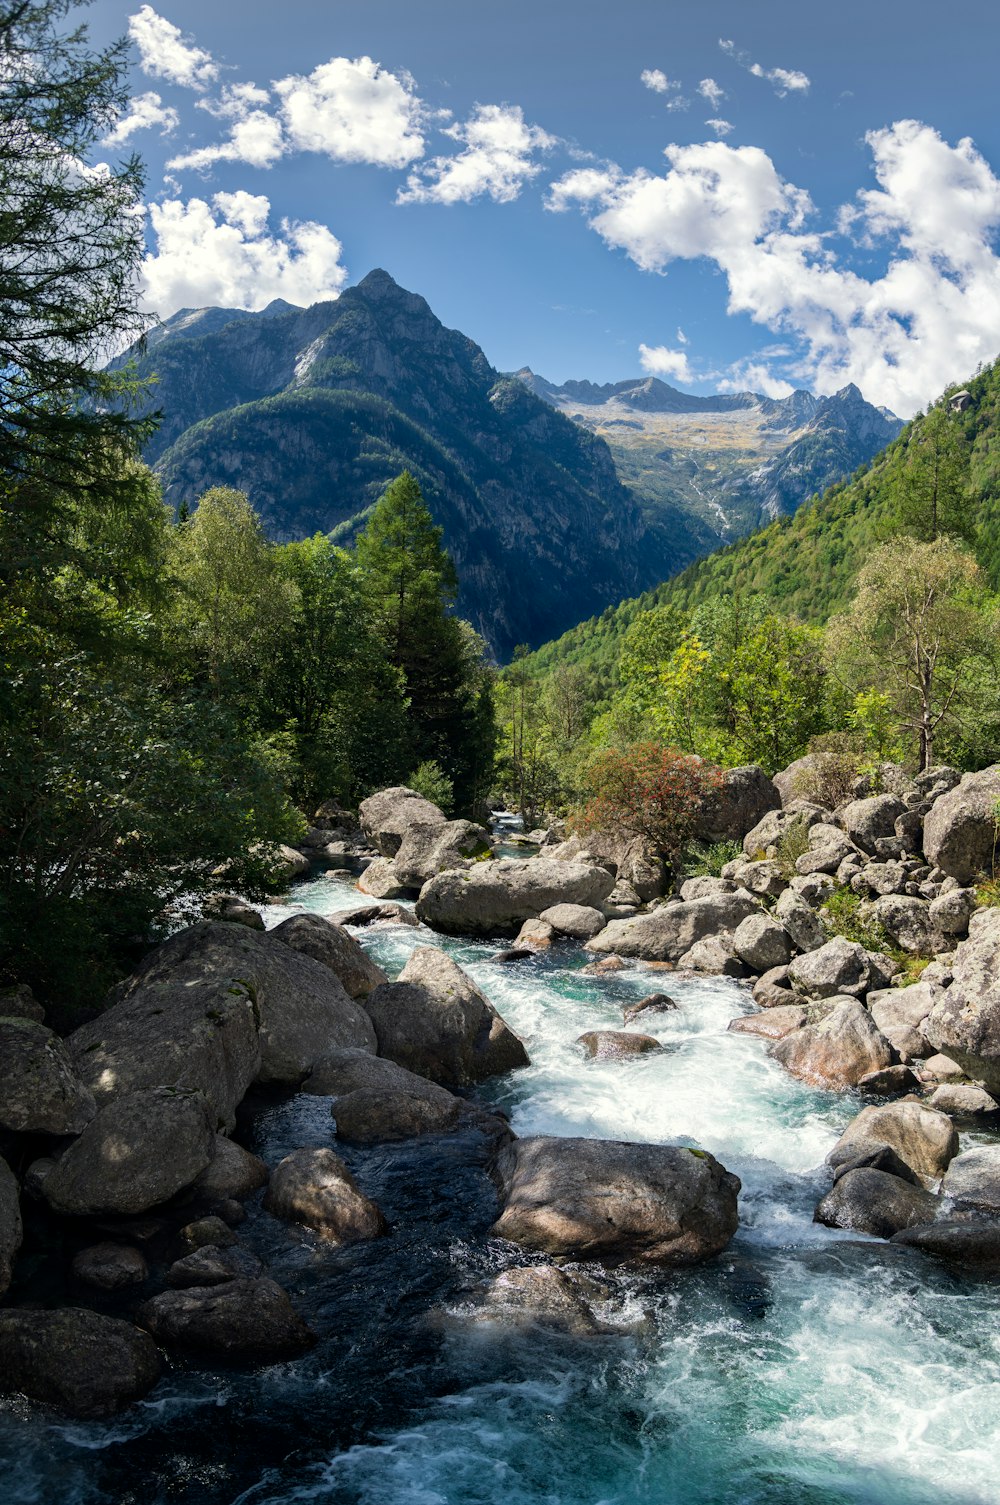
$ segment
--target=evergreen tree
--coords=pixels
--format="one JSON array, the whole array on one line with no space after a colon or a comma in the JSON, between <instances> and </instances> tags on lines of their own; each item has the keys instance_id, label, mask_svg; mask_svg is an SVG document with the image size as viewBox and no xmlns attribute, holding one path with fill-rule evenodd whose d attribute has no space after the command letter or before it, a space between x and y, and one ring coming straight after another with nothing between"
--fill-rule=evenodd
<instances>
[{"instance_id":1,"label":"evergreen tree","mask_svg":"<svg viewBox=\"0 0 1000 1505\"><path fill-rule=\"evenodd\" d=\"M905 448L897 463L891 489L896 529L925 542L932 542L941 537L950 536L971 541L975 535L973 490L970 484L968 451L960 430L958 417L940 403L913 424Z\"/></svg>"}]
</instances>

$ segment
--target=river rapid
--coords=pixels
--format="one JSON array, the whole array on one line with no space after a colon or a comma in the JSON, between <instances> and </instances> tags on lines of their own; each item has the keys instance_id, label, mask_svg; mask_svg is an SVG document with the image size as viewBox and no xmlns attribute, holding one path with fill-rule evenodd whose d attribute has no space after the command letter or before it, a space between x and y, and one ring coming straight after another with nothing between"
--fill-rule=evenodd
<instances>
[{"instance_id":1,"label":"river rapid","mask_svg":"<svg viewBox=\"0 0 1000 1505\"><path fill-rule=\"evenodd\" d=\"M733 980L674 977L641 967L600 978L580 975L588 955L571 942L529 960L501 966L496 944L450 941L409 926L380 926L355 933L392 976L418 944L442 945L465 967L528 1047L532 1065L483 1088L479 1096L504 1105L517 1132L687 1143L708 1149L742 1179L739 1233L721 1258L693 1271L606 1277L630 1323L621 1334L579 1337L514 1324L468 1320L470 1292L485 1277L530 1258L487 1235L497 1211L484 1142L473 1131L366 1150L345 1148L332 1138L328 1097L254 1098L242 1115L238 1136L272 1165L297 1146L333 1145L391 1221L391 1237L341 1250L264 1215L253 1198L239 1238L268 1265L322 1341L303 1359L249 1373L175 1359L151 1398L108 1423L64 1423L23 1402L0 1402L0 1451L5 1505L148 1505L179 1501L210 1505L669 1505L993 1505L1000 1492L1000 1283L956 1277L914 1252L814 1225L812 1211L828 1180L821 1163L862 1099L806 1088L769 1059L759 1038L725 1033L730 1018L751 1008L748 989ZM667 1049L627 1061L586 1061L574 1041L585 1029L621 1027L622 1004L664 989L681 1005L675 1013L644 1016L641 1026ZM264 912L270 926L298 908L329 915L359 902L349 879L323 874Z\"/></svg>"}]
</instances>

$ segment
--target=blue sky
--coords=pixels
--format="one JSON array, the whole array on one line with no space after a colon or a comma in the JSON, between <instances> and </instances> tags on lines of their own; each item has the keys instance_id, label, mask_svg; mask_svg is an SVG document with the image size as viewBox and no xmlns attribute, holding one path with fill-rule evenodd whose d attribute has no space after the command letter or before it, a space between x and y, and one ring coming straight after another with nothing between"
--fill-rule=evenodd
<instances>
[{"instance_id":1,"label":"blue sky","mask_svg":"<svg viewBox=\"0 0 1000 1505\"><path fill-rule=\"evenodd\" d=\"M165 0L153 6L98 0L81 13L100 43L132 29L134 104L104 153L138 150L148 163L146 299L159 315L210 302L260 308L276 295L300 303L335 294L380 264L480 344L501 370L527 364L551 379L617 380L647 370L688 389L834 390L848 381L905 415L1000 351L1000 114L996 109L999 20L984 0L949 6L887 0L822 7L784 3L509 0L499 7L442 0L339 3Z\"/></svg>"}]
</instances>

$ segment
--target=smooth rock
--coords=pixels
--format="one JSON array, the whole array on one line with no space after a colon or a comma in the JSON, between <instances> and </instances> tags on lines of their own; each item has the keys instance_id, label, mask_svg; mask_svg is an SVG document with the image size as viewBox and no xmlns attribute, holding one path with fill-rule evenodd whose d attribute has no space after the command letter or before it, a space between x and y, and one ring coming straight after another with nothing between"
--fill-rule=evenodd
<instances>
[{"instance_id":1,"label":"smooth rock","mask_svg":"<svg viewBox=\"0 0 1000 1505\"><path fill-rule=\"evenodd\" d=\"M732 946L735 954L756 972L762 974L789 963L792 952L792 945L788 933L781 924L765 914L749 915L739 923L733 935Z\"/></svg>"},{"instance_id":2,"label":"smooth rock","mask_svg":"<svg viewBox=\"0 0 1000 1505\"><path fill-rule=\"evenodd\" d=\"M331 923L343 927L350 926L362 928L375 924L390 924L417 927L420 923L413 912L401 904L391 902L359 906L352 909L338 912L329 917Z\"/></svg>"},{"instance_id":3,"label":"smooth rock","mask_svg":"<svg viewBox=\"0 0 1000 1505\"><path fill-rule=\"evenodd\" d=\"M139 1307L138 1319L159 1341L169 1346L203 1351L226 1358L271 1362L297 1356L315 1344L315 1336L295 1311L284 1289L268 1278L238 1279L226 1283L164 1291Z\"/></svg>"},{"instance_id":4,"label":"smooth rock","mask_svg":"<svg viewBox=\"0 0 1000 1505\"><path fill-rule=\"evenodd\" d=\"M968 1221L942 1218L929 1225L920 1225L903 1230L892 1238L893 1243L916 1249L951 1263L960 1265L991 1267L1000 1266L1000 1221L988 1220Z\"/></svg>"},{"instance_id":5,"label":"smooth rock","mask_svg":"<svg viewBox=\"0 0 1000 1505\"><path fill-rule=\"evenodd\" d=\"M445 815L437 806L406 786L395 786L372 795L361 803L358 811L362 832L383 857L392 858L397 853L410 826L443 825L447 823Z\"/></svg>"},{"instance_id":6,"label":"smooth rock","mask_svg":"<svg viewBox=\"0 0 1000 1505\"><path fill-rule=\"evenodd\" d=\"M834 1166L856 1155L860 1145L886 1144L913 1170L926 1181L935 1181L940 1178L958 1151L959 1140L951 1120L943 1114L910 1099L890 1104L865 1107L851 1122L827 1158L827 1163Z\"/></svg>"},{"instance_id":7,"label":"smooth rock","mask_svg":"<svg viewBox=\"0 0 1000 1505\"><path fill-rule=\"evenodd\" d=\"M814 1086L838 1089L855 1086L865 1076L892 1065L891 1048L861 1004L850 998L836 1004L824 1018L778 1040L768 1052L794 1075Z\"/></svg>"},{"instance_id":8,"label":"smooth rock","mask_svg":"<svg viewBox=\"0 0 1000 1505\"><path fill-rule=\"evenodd\" d=\"M587 1031L579 1037L576 1043L580 1045L588 1058L602 1061L625 1059L643 1055L662 1050L662 1046L655 1038L643 1034L612 1030Z\"/></svg>"},{"instance_id":9,"label":"smooth rock","mask_svg":"<svg viewBox=\"0 0 1000 1505\"><path fill-rule=\"evenodd\" d=\"M558 904L542 912L539 918L541 922L546 923L558 934L581 940L589 940L603 929L606 922L605 917L601 910L592 907L570 904Z\"/></svg>"},{"instance_id":10,"label":"smooth rock","mask_svg":"<svg viewBox=\"0 0 1000 1505\"><path fill-rule=\"evenodd\" d=\"M805 1008L798 1004L792 1005L771 1007L760 1013L741 1015L731 1020L728 1026L730 1032L750 1034L769 1039L781 1039L801 1028L807 1023L808 1016Z\"/></svg>"},{"instance_id":11,"label":"smooth rock","mask_svg":"<svg viewBox=\"0 0 1000 1505\"><path fill-rule=\"evenodd\" d=\"M236 1247L224 1247L208 1244L175 1261L166 1272L167 1285L173 1288L202 1287L224 1284L235 1279L253 1279L261 1273L261 1261L247 1251Z\"/></svg>"},{"instance_id":12,"label":"smooth rock","mask_svg":"<svg viewBox=\"0 0 1000 1505\"><path fill-rule=\"evenodd\" d=\"M593 1309L607 1300L610 1294L608 1288L577 1271L561 1269L553 1265L530 1265L505 1270L488 1282L478 1293L477 1319L510 1322L522 1325L540 1325L581 1336L600 1332L602 1328Z\"/></svg>"},{"instance_id":13,"label":"smooth rock","mask_svg":"<svg viewBox=\"0 0 1000 1505\"><path fill-rule=\"evenodd\" d=\"M266 927L262 916L259 911L237 896L228 894L211 894L205 901L202 907L202 917L207 920L241 924L258 931L264 931Z\"/></svg>"},{"instance_id":14,"label":"smooth rock","mask_svg":"<svg viewBox=\"0 0 1000 1505\"><path fill-rule=\"evenodd\" d=\"M129 1323L80 1308L68 1307L55 1310L21 1309L0 1311L0 1392L7 1394L21 1393L34 1400L46 1403L77 1419L97 1419L114 1415L149 1392L160 1378L161 1360L152 1339Z\"/></svg>"},{"instance_id":15,"label":"smooth rock","mask_svg":"<svg viewBox=\"0 0 1000 1505\"><path fill-rule=\"evenodd\" d=\"M42 1024L26 1018L1 1017L0 1022L0 1127L21 1133L42 1133L62 1136L81 1133L96 1111L93 1095L76 1074L71 1054L62 1040Z\"/></svg>"},{"instance_id":16,"label":"smooth rock","mask_svg":"<svg viewBox=\"0 0 1000 1505\"><path fill-rule=\"evenodd\" d=\"M340 1245L383 1236L389 1231L386 1221L376 1204L363 1195L344 1163L329 1149L298 1149L282 1160L273 1171L264 1201L265 1208L275 1216L305 1224L330 1242Z\"/></svg>"},{"instance_id":17,"label":"smooth rock","mask_svg":"<svg viewBox=\"0 0 1000 1505\"><path fill-rule=\"evenodd\" d=\"M492 855L490 835L482 826L462 818L441 824L412 823L407 827L400 846L393 859L393 865L401 883L418 889L437 873L460 866L467 860Z\"/></svg>"},{"instance_id":18,"label":"smooth rock","mask_svg":"<svg viewBox=\"0 0 1000 1505\"><path fill-rule=\"evenodd\" d=\"M653 993L644 997L634 1004L628 1004L623 1007L623 1020L627 1024L646 1013L660 1013L676 1011L679 1007L676 1001L666 994L662 993Z\"/></svg>"},{"instance_id":19,"label":"smooth rock","mask_svg":"<svg viewBox=\"0 0 1000 1505\"><path fill-rule=\"evenodd\" d=\"M770 969L754 982L752 990L753 999L761 1009L798 1004L801 1000L792 990L787 965Z\"/></svg>"},{"instance_id":20,"label":"smooth rock","mask_svg":"<svg viewBox=\"0 0 1000 1505\"><path fill-rule=\"evenodd\" d=\"M917 1091L921 1088L918 1079L909 1067L903 1064L897 1064L869 1074L861 1078L857 1084L860 1091L869 1095L882 1096L894 1096Z\"/></svg>"},{"instance_id":21,"label":"smooth rock","mask_svg":"<svg viewBox=\"0 0 1000 1505\"><path fill-rule=\"evenodd\" d=\"M962 1117L993 1113L1000 1111L1000 1103L982 1088L966 1084L943 1083L935 1088L928 1101L928 1105L936 1110L953 1116Z\"/></svg>"},{"instance_id":22,"label":"smooth rock","mask_svg":"<svg viewBox=\"0 0 1000 1505\"><path fill-rule=\"evenodd\" d=\"M224 1135L215 1135L212 1161L192 1184L192 1190L202 1201L211 1202L233 1199L242 1201L265 1184L268 1178L268 1171L265 1162Z\"/></svg>"},{"instance_id":23,"label":"smooth rock","mask_svg":"<svg viewBox=\"0 0 1000 1505\"><path fill-rule=\"evenodd\" d=\"M600 934L587 943L587 950L602 953L607 952L654 961L676 962L699 941L723 931L733 931L749 915L760 913L760 903L749 893L739 891L710 895L688 902L667 903L632 919L610 922Z\"/></svg>"},{"instance_id":24,"label":"smooth rock","mask_svg":"<svg viewBox=\"0 0 1000 1505\"><path fill-rule=\"evenodd\" d=\"M463 1123L485 1118L489 1115L436 1084L388 1060L357 1051L339 1051L322 1060L302 1089L334 1097L331 1109L339 1138L364 1144L391 1142L423 1134L448 1132Z\"/></svg>"},{"instance_id":25,"label":"smooth rock","mask_svg":"<svg viewBox=\"0 0 1000 1505\"><path fill-rule=\"evenodd\" d=\"M181 1228L177 1238L186 1255L207 1247L229 1248L237 1244L237 1236L222 1218L215 1215L210 1215L192 1221Z\"/></svg>"},{"instance_id":26,"label":"smooth rock","mask_svg":"<svg viewBox=\"0 0 1000 1505\"><path fill-rule=\"evenodd\" d=\"M924 852L928 861L964 885L980 874L989 870L993 861L996 838L995 810L1000 797L1000 763L981 771L962 775L959 784L936 799L924 822Z\"/></svg>"},{"instance_id":27,"label":"smooth rock","mask_svg":"<svg viewBox=\"0 0 1000 1505\"><path fill-rule=\"evenodd\" d=\"M822 1198L815 1211L814 1220L829 1226L868 1234L887 1240L903 1229L932 1221L940 1207L940 1200L923 1189L908 1184L895 1176L871 1168L857 1168L849 1171L836 1180L831 1190Z\"/></svg>"},{"instance_id":28,"label":"smooth rock","mask_svg":"<svg viewBox=\"0 0 1000 1505\"><path fill-rule=\"evenodd\" d=\"M555 905L569 904L598 908L614 887L614 875L595 864L539 856L533 859L488 861L473 864L469 869L440 873L423 886L416 908L417 917L430 927L445 933L479 935L514 934L525 920L534 919Z\"/></svg>"},{"instance_id":29,"label":"smooth rock","mask_svg":"<svg viewBox=\"0 0 1000 1505\"><path fill-rule=\"evenodd\" d=\"M942 1194L959 1204L995 1215L1000 1214L1000 1144L975 1145L957 1155L949 1164L941 1185Z\"/></svg>"},{"instance_id":30,"label":"smooth rock","mask_svg":"<svg viewBox=\"0 0 1000 1505\"><path fill-rule=\"evenodd\" d=\"M147 1279L149 1272L147 1261L141 1251L133 1246L107 1241L80 1250L74 1257L72 1263L72 1272L75 1278L86 1284L101 1290L110 1291L141 1284Z\"/></svg>"},{"instance_id":31,"label":"smooth rock","mask_svg":"<svg viewBox=\"0 0 1000 1505\"><path fill-rule=\"evenodd\" d=\"M623 959L615 955L607 955L594 962L589 963L581 969L581 975L594 976L604 976L628 969L628 963Z\"/></svg>"},{"instance_id":32,"label":"smooth rock","mask_svg":"<svg viewBox=\"0 0 1000 1505\"><path fill-rule=\"evenodd\" d=\"M521 927L515 940L513 949L523 949L534 953L551 948L555 935L553 927L543 919L539 918L526 920Z\"/></svg>"},{"instance_id":33,"label":"smooth rock","mask_svg":"<svg viewBox=\"0 0 1000 1505\"><path fill-rule=\"evenodd\" d=\"M371 959L357 940L342 926L316 914L305 913L291 916L270 932L273 937L327 967L339 980L352 1000L364 999L375 987L389 980L384 971Z\"/></svg>"},{"instance_id":34,"label":"smooth rock","mask_svg":"<svg viewBox=\"0 0 1000 1505\"><path fill-rule=\"evenodd\" d=\"M412 893L415 885L409 885L400 878L392 859L379 857L366 866L356 882L360 892L378 900L390 900L406 896Z\"/></svg>"}]
</instances>

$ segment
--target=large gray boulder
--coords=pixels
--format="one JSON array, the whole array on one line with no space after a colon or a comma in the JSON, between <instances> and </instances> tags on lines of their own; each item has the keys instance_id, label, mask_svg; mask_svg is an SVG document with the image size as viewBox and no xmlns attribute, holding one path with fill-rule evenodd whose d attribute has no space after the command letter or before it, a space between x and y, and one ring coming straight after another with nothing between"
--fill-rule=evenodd
<instances>
[{"instance_id":1,"label":"large gray boulder","mask_svg":"<svg viewBox=\"0 0 1000 1505\"><path fill-rule=\"evenodd\" d=\"M57 1310L21 1309L0 1312L0 1392L7 1394L21 1393L34 1400L47 1403L76 1418L95 1419L112 1416L149 1392L160 1378L161 1362L155 1345L148 1334L119 1319L72 1307Z\"/></svg>"},{"instance_id":2,"label":"large gray boulder","mask_svg":"<svg viewBox=\"0 0 1000 1505\"><path fill-rule=\"evenodd\" d=\"M687 1265L710 1257L725 1248L737 1229L739 1180L706 1152L679 1147L572 1138L535 1137L516 1141L500 1153L495 1172L504 1207L492 1233L517 1244L552 1255L642 1265Z\"/></svg>"},{"instance_id":3,"label":"large gray boulder","mask_svg":"<svg viewBox=\"0 0 1000 1505\"><path fill-rule=\"evenodd\" d=\"M888 1146L912 1171L926 1182L933 1182L940 1178L958 1151L959 1139L951 1120L945 1115L912 1099L864 1108L850 1123L826 1159L834 1167L855 1159L875 1146Z\"/></svg>"},{"instance_id":4,"label":"large gray boulder","mask_svg":"<svg viewBox=\"0 0 1000 1505\"><path fill-rule=\"evenodd\" d=\"M779 894L774 911L775 916L801 952L817 951L828 939L824 924L799 892L790 887Z\"/></svg>"},{"instance_id":5,"label":"large gray boulder","mask_svg":"<svg viewBox=\"0 0 1000 1505\"><path fill-rule=\"evenodd\" d=\"M976 891L972 888L956 888L939 895L929 903L929 917L933 928L944 936L958 940L967 936L970 921L977 905Z\"/></svg>"},{"instance_id":6,"label":"large gray boulder","mask_svg":"<svg viewBox=\"0 0 1000 1505\"><path fill-rule=\"evenodd\" d=\"M397 981L374 990L367 1003L377 1036L379 1054L432 1081L464 1086L530 1063L523 1044L468 976L451 958L437 948L421 947L413 952Z\"/></svg>"},{"instance_id":7,"label":"large gray boulder","mask_svg":"<svg viewBox=\"0 0 1000 1505\"><path fill-rule=\"evenodd\" d=\"M858 849L844 831L836 826L819 821L810 827L808 833L808 850L796 859L795 867L798 874L805 875L816 873L835 874L845 859L861 858Z\"/></svg>"},{"instance_id":8,"label":"large gray boulder","mask_svg":"<svg viewBox=\"0 0 1000 1505\"><path fill-rule=\"evenodd\" d=\"M882 794L852 801L839 810L839 817L848 835L857 847L870 854L876 853L876 841L880 838L892 838L895 833L895 822L904 812L906 808L901 800L894 794Z\"/></svg>"},{"instance_id":9,"label":"large gray boulder","mask_svg":"<svg viewBox=\"0 0 1000 1505\"><path fill-rule=\"evenodd\" d=\"M574 834L561 843L543 848L545 860L595 862L615 875L616 886L623 885L626 891L631 890L638 902L647 902L665 893L667 888L667 872L663 860L649 839L626 830L590 830L583 837Z\"/></svg>"},{"instance_id":10,"label":"large gray boulder","mask_svg":"<svg viewBox=\"0 0 1000 1505\"><path fill-rule=\"evenodd\" d=\"M77 1076L70 1053L63 1041L43 1025L26 1018L0 1018L0 1127L17 1132L37 1132L55 1135L78 1134L95 1114L94 1096Z\"/></svg>"},{"instance_id":11,"label":"large gray boulder","mask_svg":"<svg viewBox=\"0 0 1000 1505\"><path fill-rule=\"evenodd\" d=\"M138 1320L162 1343L229 1359L274 1362L299 1355L315 1344L315 1336L296 1312L284 1290L269 1278L237 1279L219 1284L164 1291L139 1307Z\"/></svg>"},{"instance_id":12,"label":"large gray boulder","mask_svg":"<svg viewBox=\"0 0 1000 1505\"><path fill-rule=\"evenodd\" d=\"M940 1208L940 1201L928 1191L910 1184L894 1175L872 1168L850 1169L836 1180L830 1191L822 1198L815 1211L814 1220L831 1227L850 1230L888 1239L903 1229L931 1222Z\"/></svg>"},{"instance_id":13,"label":"large gray boulder","mask_svg":"<svg viewBox=\"0 0 1000 1505\"><path fill-rule=\"evenodd\" d=\"M734 932L732 942L733 951L755 972L762 974L789 963L792 953L792 946L789 935L783 926L769 915L755 914L741 921Z\"/></svg>"},{"instance_id":14,"label":"large gray boulder","mask_svg":"<svg viewBox=\"0 0 1000 1505\"><path fill-rule=\"evenodd\" d=\"M676 962L699 941L722 932L733 932L745 918L762 912L759 901L746 891L737 890L732 893L711 894L688 902L670 902L630 919L611 921L600 934L587 943L587 950L637 957L646 960Z\"/></svg>"},{"instance_id":15,"label":"large gray boulder","mask_svg":"<svg viewBox=\"0 0 1000 1505\"><path fill-rule=\"evenodd\" d=\"M226 1136L217 1133L214 1140L212 1160L192 1184L192 1190L201 1201L211 1203L232 1200L243 1201L267 1182L268 1172L265 1162Z\"/></svg>"},{"instance_id":16,"label":"large gray boulder","mask_svg":"<svg viewBox=\"0 0 1000 1505\"><path fill-rule=\"evenodd\" d=\"M758 765L747 765L724 770L720 787L705 797L699 818L697 835L700 839L710 841L739 841L756 826L767 812L781 807L781 798L775 785Z\"/></svg>"},{"instance_id":17,"label":"large gray boulder","mask_svg":"<svg viewBox=\"0 0 1000 1505\"><path fill-rule=\"evenodd\" d=\"M314 913L292 915L270 932L273 937L327 967L339 980L350 997L356 1000L363 999L376 987L388 980L386 974L368 955L360 944L342 925Z\"/></svg>"},{"instance_id":18,"label":"large gray boulder","mask_svg":"<svg viewBox=\"0 0 1000 1505\"><path fill-rule=\"evenodd\" d=\"M743 852L749 860L762 860L772 857L777 844L794 828L803 827L807 830L824 819L828 812L808 802L796 801L792 808L768 811L743 838Z\"/></svg>"},{"instance_id":19,"label":"large gray boulder","mask_svg":"<svg viewBox=\"0 0 1000 1505\"><path fill-rule=\"evenodd\" d=\"M361 1192L343 1161L328 1148L296 1150L282 1160L273 1170L263 1206L275 1216L305 1224L331 1243L341 1245L382 1236L388 1232L386 1220L377 1206Z\"/></svg>"},{"instance_id":20,"label":"large gray boulder","mask_svg":"<svg viewBox=\"0 0 1000 1505\"><path fill-rule=\"evenodd\" d=\"M601 910L593 907L566 903L555 905L541 913L540 920L550 925L555 933L584 941L590 939L604 928L606 920Z\"/></svg>"},{"instance_id":21,"label":"large gray boulder","mask_svg":"<svg viewBox=\"0 0 1000 1505\"><path fill-rule=\"evenodd\" d=\"M950 1161L941 1186L942 1193L960 1205L971 1207L994 1216L1000 1215L1000 1144L975 1145Z\"/></svg>"},{"instance_id":22,"label":"large gray boulder","mask_svg":"<svg viewBox=\"0 0 1000 1505\"><path fill-rule=\"evenodd\" d=\"M0 1158L0 1298L4 1295L11 1282L14 1262L22 1242L23 1231L20 1211L18 1182L4 1159Z\"/></svg>"},{"instance_id":23,"label":"large gray boulder","mask_svg":"<svg viewBox=\"0 0 1000 1505\"><path fill-rule=\"evenodd\" d=\"M871 957L860 944L836 936L819 947L793 960L789 966L789 976L795 990L811 997L829 997L846 994L861 998L874 982Z\"/></svg>"},{"instance_id":24,"label":"large gray boulder","mask_svg":"<svg viewBox=\"0 0 1000 1505\"><path fill-rule=\"evenodd\" d=\"M991 870L996 846L996 810L1000 795L1000 763L979 772L965 774L957 785L935 801L924 822L924 852L928 861L963 884L967 884L978 875Z\"/></svg>"},{"instance_id":25,"label":"large gray boulder","mask_svg":"<svg viewBox=\"0 0 1000 1505\"><path fill-rule=\"evenodd\" d=\"M42 1185L43 1197L56 1212L73 1215L112 1214L132 1215L142 1213L163 1203L192 1183L209 1164L215 1149L215 1119L210 1105L202 1093L184 1089L161 1087L119 1096L104 1105L78 1138L74 1140L46 1175Z\"/></svg>"},{"instance_id":26,"label":"large gray boulder","mask_svg":"<svg viewBox=\"0 0 1000 1505\"><path fill-rule=\"evenodd\" d=\"M553 905L570 904L598 908L614 887L614 876L604 868L588 862L560 860L541 856L532 859L488 861L474 864L469 869L443 872L430 880L421 891L416 908L417 917L432 928L448 934L492 935L516 934L524 920L537 918Z\"/></svg>"},{"instance_id":27,"label":"large gray boulder","mask_svg":"<svg viewBox=\"0 0 1000 1505\"><path fill-rule=\"evenodd\" d=\"M991 908L976 912L970 922L968 938L956 947L952 967L952 982L935 1004L922 1027L928 1041L959 1064L969 1077L980 1082L995 1095L1000 1091L1000 909Z\"/></svg>"},{"instance_id":28,"label":"large gray boulder","mask_svg":"<svg viewBox=\"0 0 1000 1505\"><path fill-rule=\"evenodd\" d=\"M786 1035L771 1047L769 1053L794 1075L814 1086L838 1089L856 1086L863 1077L892 1065L892 1050L863 1005L848 997L836 1002L821 1020Z\"/></svg>"},{"instance_id":29,"label":"large gray boulder","mask_svg":"<svg viewBox=\"0 0 1000 1505\"><path fill-rule=\"evenodd\" d=\"M892 1243L915 1249L938 1258L949 1264L994 1270L1000 1266L1000 1221L993 1219L953 1219L939 1218L935 1222L905 1229L893 1236Z\"/></svg>"},{"instance_id":30,"label":"large gray boulder","mask_svg":"<svg viewBox=\"0 0 1000 1505\"><path fill-rule=\"evenodd\" d=\"M296 1086L324 1052L339 1045L375 1049L374 1033L364 1008L348 995L336 974L327 966L269 934L258 934L241 926L201 923L177 933L148 956L126 987L125 1006L134 1005L142 1018L156 1007L165 1009L163 1032L169 1040L174 1000L184 998L193 984L243 988L250 993L258 1026L260 1057L256 1080ZM109 1013L86 1028L82 1051L73 1049L78 1062L92 1039L106 1039Z\"/></svg>"},{"instance_id":31,"label":"large gray boulder","mask_svg":"<svg viewBox=\"0 0 1000 1505\"><path fill-rule=\"evenodd\" d=\"M444 823L409 824L392 864L400 881L408 887L419 888L437 873L458 867L467 860L491 855L492 849L489 834L482 826L467 820L455 820Z\"/></svg>"},{"instance_id":32,"label":"large gray boulder","mask_svg":"<svg viewBox=\"0 0 1000 1505\"><path fill-rule=\"evenodd\" d=\"M941 940L930 917L928 901L917 897L902 894L882 895L872 903L870 911L871 917L902 950L910 954L926 956L941 947Z\"/></svg>"},{"instance_id":33,"label":"large gray boulder","mask_svg":"<svg viewBox=\"0 0 1000 1505\"><path fill-rule=\"evenodd\" d=\"M370 863L358 878L357 885L360 892L378 900L389 900L407 896L411 891L411 886L403 882L396 870L394 860L380 856Z\"/></svg>"},{"instance_id":34,"label":"large gray boulder","mask_svg":"<svg viewBox=\"0 0 1000 1505\"><path fill-rule=\"evenodd\" d=\"M399 850L409 827L416 825L444 825L447 819L438 807L408 787L397 786L379 792L362 801L359 807L360 824L365 836L383 857L393 858Z\"/></svg>"},{"instance_id":35,"label":"large gray boulder","mask_svg":"<svg viewBox=\"0 0 1000 1505\"><path fill-rule=\"evenodd\" d=\"M448 1132L464 1124L484 1124L490 1117L498 1130L503 1121L460 1098L439 1085L387 1059L356 1050L335 1051L321 1061L303 1086L304 1091L333 1097L331 1108L338 1137L356 1143L369 1144L391 1142L415 1136Z\"/></svg>"}]
</instances>

